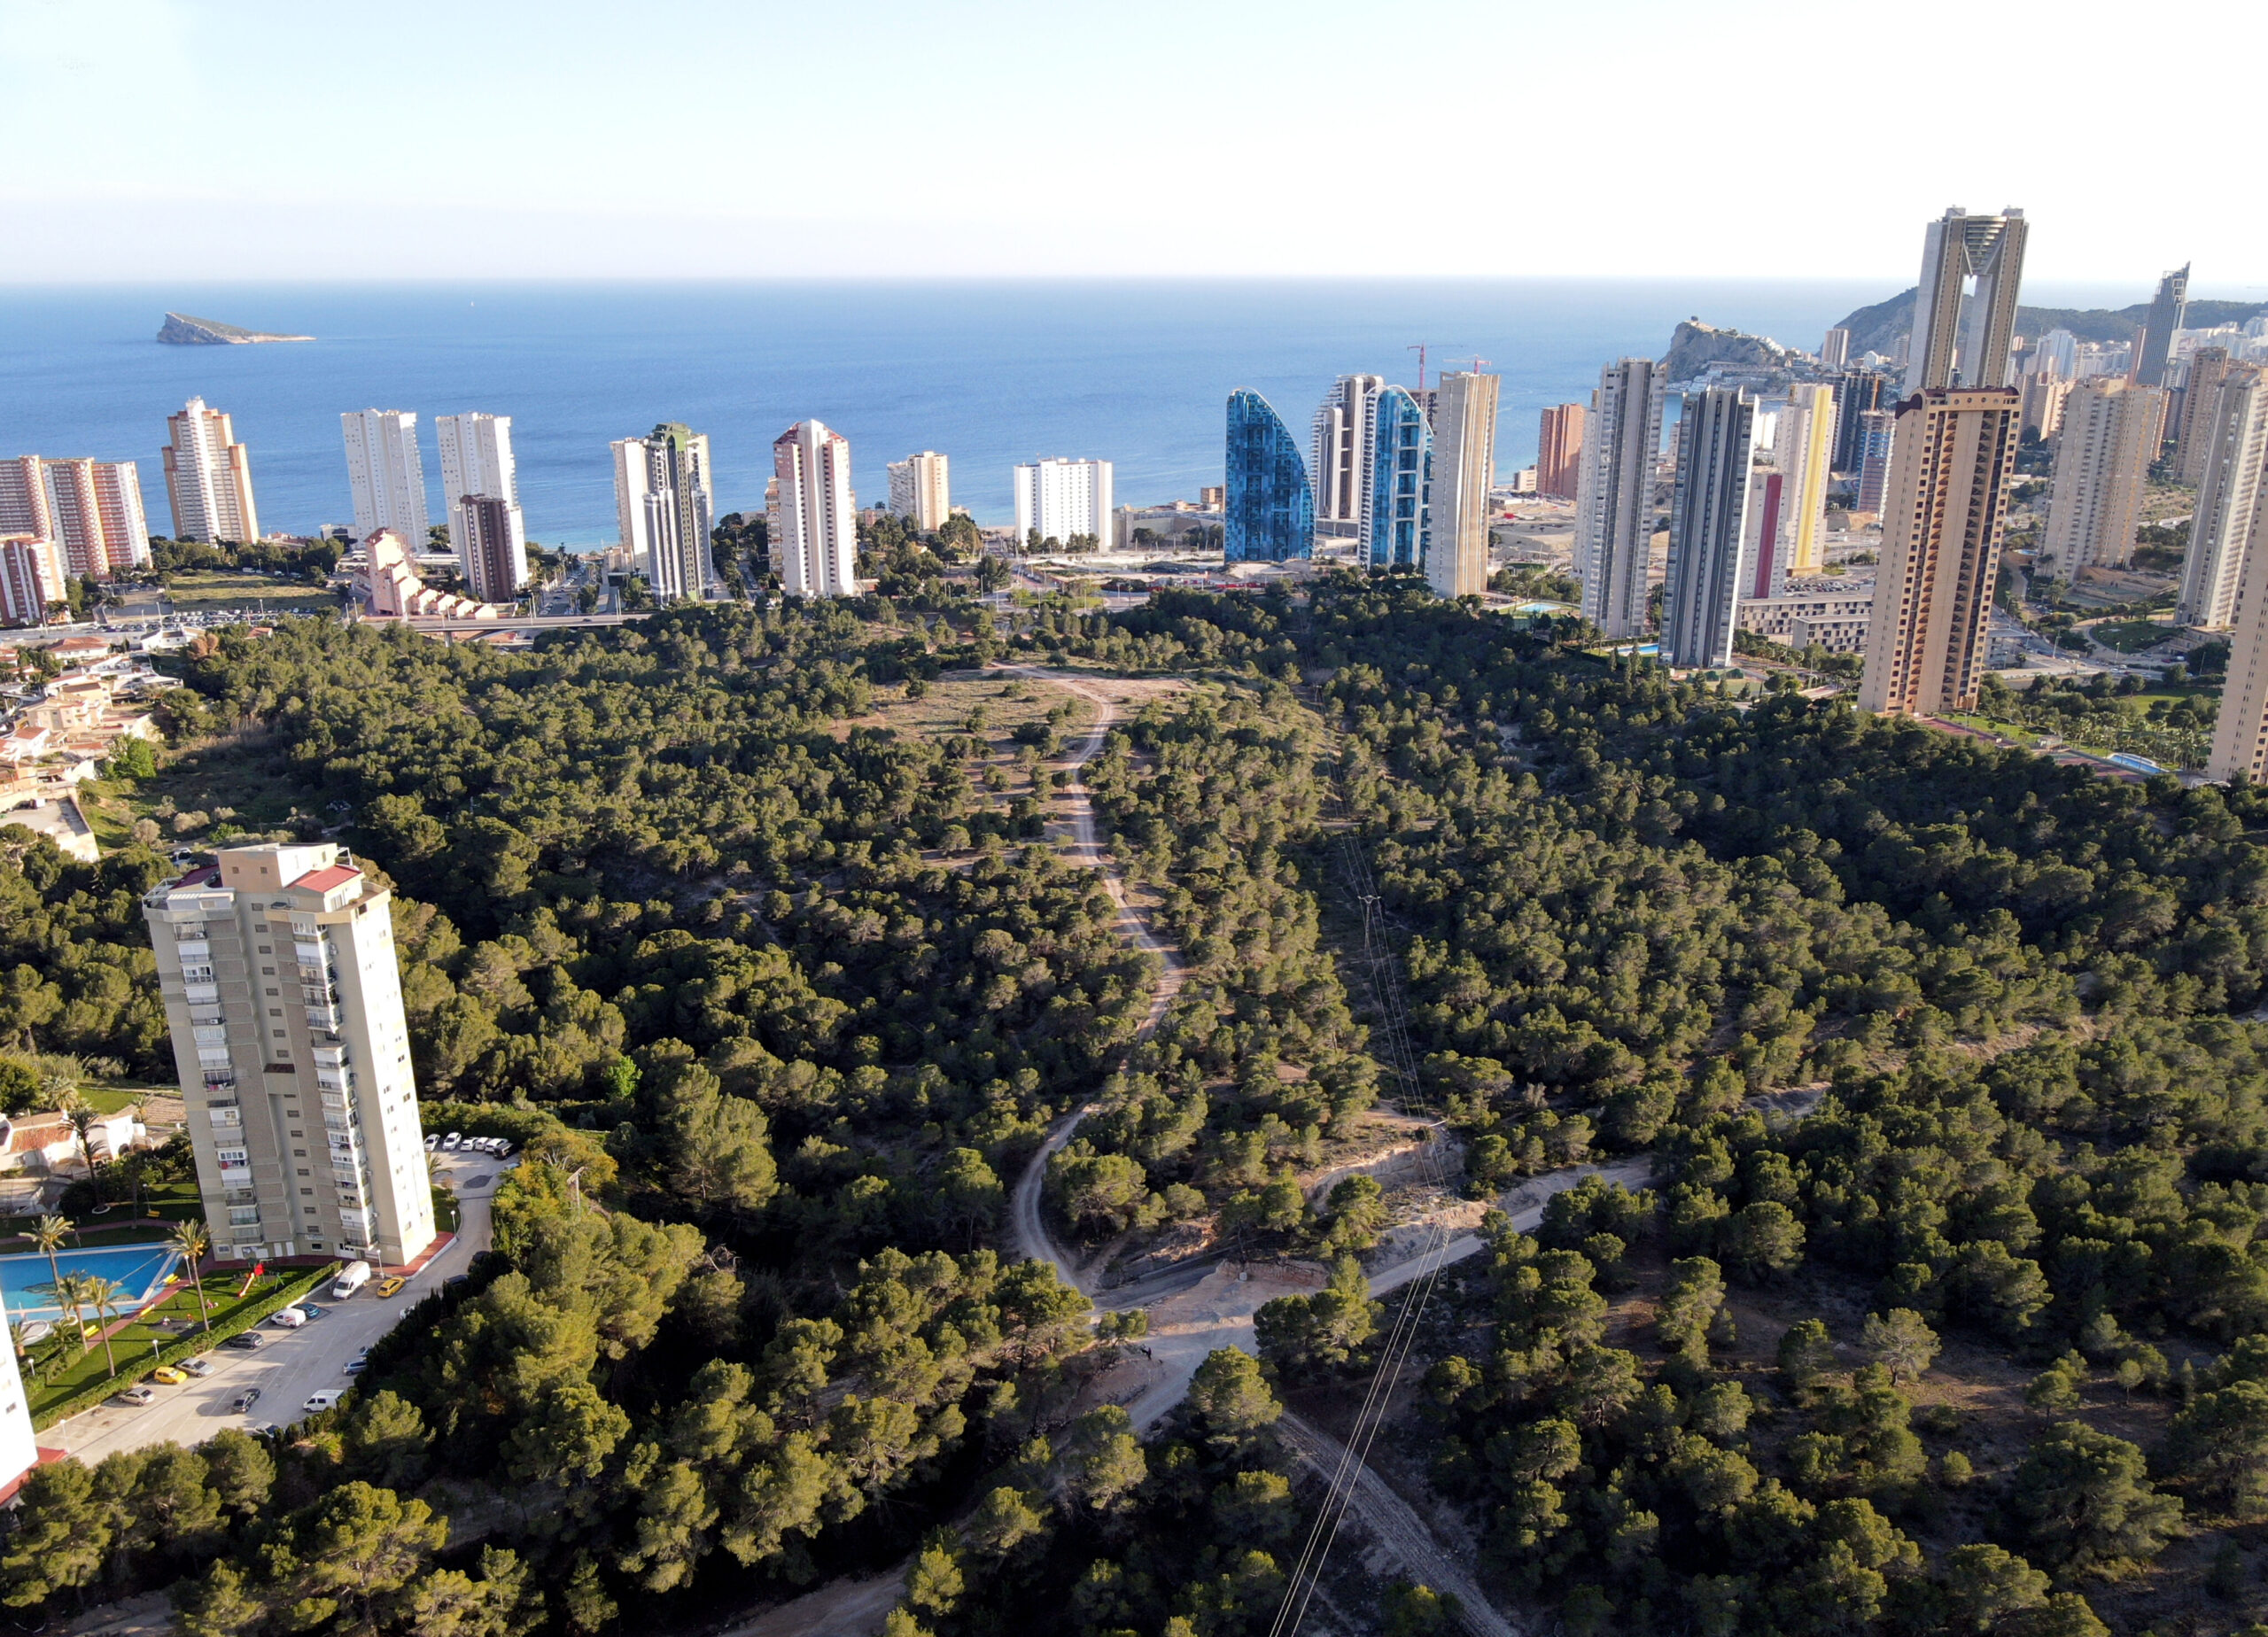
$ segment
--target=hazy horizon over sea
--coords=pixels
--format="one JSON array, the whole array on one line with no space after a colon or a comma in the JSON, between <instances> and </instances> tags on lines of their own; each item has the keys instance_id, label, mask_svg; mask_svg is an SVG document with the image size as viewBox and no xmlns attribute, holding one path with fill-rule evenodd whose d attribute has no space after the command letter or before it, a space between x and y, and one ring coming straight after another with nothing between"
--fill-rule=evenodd
<instances>
[{"instance_id":1,"label":"hazy horizon over sea","mask_svg":"<svg viewBox=\"0 0 2268 1637\"><path fill-rule=\"evenodd\" d=\"M1482 358L1503 379L1497 465L1507 473L1533 461L1541 407L1585 398L1610 359L1666 352L1674 324L1689 314L1811 350L1837 319L1901 287L1876 281L1527 280L1254 281L118 285L78 289L0 288L0 454L136 460L152 532L171 531L159 451L167 417L193 394L230 415L250 457L263 531L299 534L352 519L338 414L364 407L416 410L432 516L442 521L434 415L477 409L511 416L526 529L533 540L589 549L616 538L610 442L676 420L711 435L721 514L760 507L773 438L796 421L815 416L850 438L860 503L881 503L887 462L927 448L950 456L953 499L984 524L1013 521L1009 467L1047 454L1112 460L1119 503L1159 504L1221 481L1223 401L1239 386L1264 393L1304 446L1313 409L1337 374L1363 370L1414 384L1419 341L1428 344L1427 376ZM315 341L245 346L175 346L153 340L167 309ZM2090 287L2053 292L2079 305L2134 298Z\"/></svg>"}]
</instances>

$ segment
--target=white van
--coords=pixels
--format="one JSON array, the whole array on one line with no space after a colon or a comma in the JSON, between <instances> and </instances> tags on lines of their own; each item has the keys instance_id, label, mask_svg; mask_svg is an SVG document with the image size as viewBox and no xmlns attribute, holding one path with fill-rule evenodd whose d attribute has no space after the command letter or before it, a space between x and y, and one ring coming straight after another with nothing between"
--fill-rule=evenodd
<instances>
[{"instance_id":1,"label":"white van","mask_svg":"<svg viewBox=\"0 0 2268 1637\"><path fill-rule=\"evenodd\" d=\"M304 1403L302 1408L304 1414L312 1415L327 1411L336 1407L342 1395L340 1392L332 1390L322 1390L311 1394Z\"/></svg>"},{"instance_id":2,"label":"white van","mask_svg":"<svg viewBox=\"0 0 2268 1637\"><path fill-rule=\"evenodd\" d=\"M372 1268L367 1261L358 1259L347 1264L335 1280L330 1292L333 1300L343 1301L350 1299L372 1278Z\"/></svg>"},{"instance_id":3,"label":"white van","mask_svg":"<svg viewBox=\"0 0 2268 1637\"><path fill-rule=\"evenodd\" d=\"M279 1309L270 1315L269 1323L276 1327L290 1330L304 1327L309 1320L306 1312L297 1307L288 1306Z\"/></svg>"}]
</instances>

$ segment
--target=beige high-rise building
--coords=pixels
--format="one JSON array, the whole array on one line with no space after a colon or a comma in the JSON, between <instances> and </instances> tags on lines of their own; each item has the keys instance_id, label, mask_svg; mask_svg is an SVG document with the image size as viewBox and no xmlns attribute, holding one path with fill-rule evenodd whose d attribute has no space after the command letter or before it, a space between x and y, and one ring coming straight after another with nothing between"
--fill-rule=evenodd
<instances>
[{"instance_id":1,"label":"beige high-rise building","mask_svg":"<svg viewBox=\"0 0 2268 1637\"><path fill-rule=\"evenodd\" d=\"M1972 215L1955 206L1926 229L1924 257L1917 286L1906 388L1908 393L1954 386L1998 387L2010 383L2019 288L2029 227L2021 210L2010 208L1997 216ZM1963 293L1969 279L1975 280L1973 291Z\"/></svg>"},{"instance_id":2,"label":"beige high-rise building","mask_svg":"<svg viewBox=\"0 0 2268 1637\"><path fill-rule=\"evenodd\" d=\"M2223 346L2201 347L2191 357L2182 393L2173 463L2179 482L2192 485L2201 485L2212 442L2220 389L2232 367L2228 350Z\"/></svg>"},{"instance_id":3,"label":"beige high-rise building","mask_svg":"<svg viewBox=\"0 0 2268 1637\"><path fill-rule=\"evenodd\" d=\"M1824 513L1837 437L1837 423L1833 389L1827 385L1807 384L1791 388L1788 404L1780 413L1774 444L1774 463L1783 477L1782 525L1788 572L1798 575L1817 574L1823 567Z\"/></svg>"},{"instance_id":4,"label":"beige high-rise building","mask_svg":"<svg viewBox=\"0 0 2268 1637\"><path fill-rule=\"evenodd\" d=\"M1538 457L1536 464L1536 492L1540 494L1571 500L1577 497L1586 431L1587 409L1581 403L1565 403L1545 407L1541 413Z\"/></svg>"},{"instance_id":5,"label":"beige high-rise building","mask_svg":"<svg viewBox=\"0 0 2268 1637\"><path fill-rule=\"evenodd\" d=\"M948 456L933 451L924 451L900 462L885 463L889 487L889 508L892 515L911 521L918 531L929 533L942 527L951 513Z\"/></svg>"},{"instance_id":6,"label":"beige high-rise building","mask_svg":"<svg viewBox=\"0 0 2268 1637\"><path fill-rule=\"evenodd\" d=\"M2085 567L2121 567L2131 561L2148 467L2156 454L2164 409L2163 388L2140 386L2119 377L2097 377L2078 383L2066 401L2058 441L2049 512L2039 546L2040 558L2069 576Z\"/></svg>"},{"instance_id":7,"label":"beige high-rise building","mask_svg":"<svg viewBox=\"0 0 2268 1637\"><path fill-rule=\"evenodd\" d=\"M183 411L168 417L168 442L161 452L175 538L212 543L254 541L260 539L246 447L234 439L230 417L192 397Z\"/></svg>"},{"instance_id":8,"label":"beige high-rise building","mask_svg":"<svg viewBox=\"0 0 2268 1637\"><path fill-rule=\"evenodd\" d=\"M2207 772L2210 779L2227 781L2241 772L2257 782L2268 775L2268 508L2256 510L2241 570L2226 681L2223 690Z\"/></svg>"},{"instance_id":9,"label":"beige high-rise building","mask_svg":"<svg viewBox=\"0 0 2268 1637\"><path fill-rule=\"evenodd\" d=\"M220 849L216 862L154 888L143 900L169 1025L206 1220L221 1260L338 1254L399 1266L420 1255L436 1235L391 918L390 895L336 844L268 845Z\"/></svg>"},{"instance_id":10,"label":"beige high-rise building","mask_svg":"<svg viewBox=\"0 0 2268 1637\"><path fill-rule=\"evenodd\" d=\"M2206 630L2227 629L2235 624L2240 584L2249 551L2268 508L2268 374L2240 365L2215 384L2213 414L2196 438L2205 458L2194 513L2177 617L2185 625Z\"/></svg>"},{"instance_id":11,"label":"beige high-rise building","mask_svg":"<svg viewBox=\"0 0 2268 1637\"><path fill-rule=\"evenodd\" d=\"M812 419L791 426L774 441L775 474L779 485L781 532L771 537L769 550L786 594L796 597L856 595L857 522L849 443L843 435Z\"/></svg>"},{"instance_id":12,"label":"beige high-rise building","mask_svg":"<svg viewBox=\"0 0 2268 1637\"><path fill-rule=\"evenodd\" d=\"M2014 388L1930 389L1899 406L1883 524L1884 535L1860 696L1861 708L1880 713L1931 714L1974 708L1988 646L1990 619L2021 422L2021 397Z\"/></svg>"},{"instance_id":13,"label":"beige high-rise building","mask_svg":"<svg viewBox=\"0 0 2268 1637\"><path fill-rule=\"evenodd\" d=\"M2059 431L2072 383L2051 374L2027 375L2022 386L2023 431L2035 434L2043 440L2052 438Z\"/></svg>"},{"instance_id":14,"label":"beige high-rise building","mask_svg":"<svg viewBox=\"0 0 2268 1637\"><path fill-rule=\"evenodd\" d=\"M1430 495L1430 524L1424 554L1427 583L1436 595L1449 599L1486 593L1488 577L1489 495L1494 484L1494 458L1500 376L1491 374L1445 370L1440 378L1433 416L1433 471Z\"/></svg>"}]
</instances>

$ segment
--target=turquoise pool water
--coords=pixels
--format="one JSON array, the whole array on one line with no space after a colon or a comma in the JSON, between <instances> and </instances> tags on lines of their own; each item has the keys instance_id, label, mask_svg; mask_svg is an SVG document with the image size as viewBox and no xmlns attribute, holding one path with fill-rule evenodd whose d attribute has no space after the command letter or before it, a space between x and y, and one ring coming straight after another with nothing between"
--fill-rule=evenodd
<instances>
[{"instance_id":1,"label":"turquoise pool water","mask_svg":"<svg viewBox=\"0 0 2268 1637\"><path fill-rule=\"evenodd\" d=\"M175 1253L160 1245L148 1243L79 1250L63 1249L58 1253L55 1265L64 1273L91 1274L117 1282L128 1292L120 1306L128 1310L154 1297L179 1260ZM43 1287L52 1284L55 1269L44 1253L0 1255L0 1295L11 1323L30 1318L61 1319L65 1313Z\"/></svg>"}]
</instances>

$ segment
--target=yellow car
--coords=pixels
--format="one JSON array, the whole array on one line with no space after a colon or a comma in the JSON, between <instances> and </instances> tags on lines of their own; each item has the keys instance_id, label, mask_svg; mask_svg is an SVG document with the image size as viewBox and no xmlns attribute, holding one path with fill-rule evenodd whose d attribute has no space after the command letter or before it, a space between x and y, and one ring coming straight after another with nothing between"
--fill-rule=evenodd
<instances>
[{"instance_id":1,"label":"yellow car","mask_svg":"<svg viewBox=\"0 0 2268 1637\"><path fill-rule=\"evenodd\" d=\"M379 1299L390 1298L397 1294L405 1287L407 1280L400 1276L388 1276L380 1282L376 1288L376 1294Z\"/></svg>"},{"instance_id":2,"label":"yellow car","mask_svg":"<svg viewBox=\"0 0 2268 1637\"><path fill-rule=\"evenodd\" d=\"M156 1383L167 1385L175 1385L184 1384L189 1378L183 1371L173 1366L162 1366L151 1371L148 1379Z\"/></svg>"}]
</instances>

